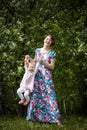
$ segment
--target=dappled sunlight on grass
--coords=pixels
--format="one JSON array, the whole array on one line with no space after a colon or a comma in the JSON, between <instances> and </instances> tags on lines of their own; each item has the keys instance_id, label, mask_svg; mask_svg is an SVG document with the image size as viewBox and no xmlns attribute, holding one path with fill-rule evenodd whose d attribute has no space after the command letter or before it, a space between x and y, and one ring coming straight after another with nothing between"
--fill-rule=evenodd
<instances>
[{"instance_id":1,"label":"dappled sunlight on grass","mask_svg":"<svg viewBox=\"0 0 87 130\"><path fill-rule=\"evenodd\" d=\"M8 117L1 117L0 120L0 130L87 130L87 117L81 116L82 117L78 116L73 116L75 115L71 116L73 115L69 116L63 116L61 125L59 126L56 124L43 123L39 122L26 121L25 118L17 117L12 117L14 116Z\"/></svg>"}]
</instances>

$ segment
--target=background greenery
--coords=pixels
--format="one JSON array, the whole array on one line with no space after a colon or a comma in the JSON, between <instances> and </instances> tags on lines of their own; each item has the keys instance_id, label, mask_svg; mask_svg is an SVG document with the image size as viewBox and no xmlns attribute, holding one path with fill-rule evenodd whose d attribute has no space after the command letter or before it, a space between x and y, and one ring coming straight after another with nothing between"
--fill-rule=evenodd
<instances>
[{"instance_id":1,"label":"background greenery","mask_svg":"<svg viewBox=\"0 0 87 130\"><path fill-rule=\"evenodd\" d=\"M23 65L23 60L25 55L30 54L34 58L34 52L37 47L42 47L44 38L48 33L54 36L56 44L53 48L57 53L55 70L53 72L53 78L55 86L57 98L59 106L61 113L70 114L79 114L77 113L87 114L87 9L87 1L85 0L39 0L1 0L0 3L0 92L0 97L1 101L0 102L2 109L2 113L7 114L12 114L23 115L25 110L24 108L20 108L17 103L19 99L16 93L16 91L19 86L22 77L24 72Z\"/></svg>"}]
</instances>

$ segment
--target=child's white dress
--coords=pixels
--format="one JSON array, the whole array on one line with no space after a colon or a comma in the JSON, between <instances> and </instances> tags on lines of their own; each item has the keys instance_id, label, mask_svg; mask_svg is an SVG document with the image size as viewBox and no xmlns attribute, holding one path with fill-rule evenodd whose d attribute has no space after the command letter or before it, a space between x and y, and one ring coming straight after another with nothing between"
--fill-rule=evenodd
<instances>
[{"instance_id":1,"label":"child's white dress","mask_svg":"<svg viewBox=\"0 0 87 130\"><path fill-rule=\"evenodd\" d=\"M25 73L20 84L20 87L26 90L28 89L32 92L34 88L34 79L38 69L39 65L39 63L36 63L36 66L34 72L31 72L29 71L27 66L26 65L24 66L25 70Z\"/></svg>"},{"instance_id":2,"label":"child's white dress","mask_svg":"<svg viewBox=\"0 0 87 130\"><path fill-rule=\"evenodd\" d=\"M24 75L20 84L20 86L17 90L17 93L20 99L24 99L25 98L28 103L30 99L29 95L31 91L32 92L34 89L34 79L38 69L39 65L39 63L37 63L35 67L35 68L34 72L31 72L29 71L27 66L26 65L24 66L25 70L25 71Z\"/></svg>"}]
</instances>

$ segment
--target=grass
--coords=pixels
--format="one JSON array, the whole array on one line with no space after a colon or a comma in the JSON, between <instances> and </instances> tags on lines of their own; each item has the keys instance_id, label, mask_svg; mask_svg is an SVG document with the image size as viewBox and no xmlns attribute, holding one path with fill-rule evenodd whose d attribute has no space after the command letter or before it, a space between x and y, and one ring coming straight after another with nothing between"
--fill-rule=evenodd
<instances>
[{"instance_id":1,"label":"grass","mask_svg":"<svg viewBox=\"0 0 87 130\"><path fill-rule=\"evenodd\" d=\"M3 116L5 117L0 117L0 130L87 130L87 117L81 116L72 115L70 116L63 116L62 119L62 123L59 127L57 124L52 124L44 123L36 122L26 121L25 118L20 117L16 117L10 116L12 117Z\"/></svg>"}]
</instances>

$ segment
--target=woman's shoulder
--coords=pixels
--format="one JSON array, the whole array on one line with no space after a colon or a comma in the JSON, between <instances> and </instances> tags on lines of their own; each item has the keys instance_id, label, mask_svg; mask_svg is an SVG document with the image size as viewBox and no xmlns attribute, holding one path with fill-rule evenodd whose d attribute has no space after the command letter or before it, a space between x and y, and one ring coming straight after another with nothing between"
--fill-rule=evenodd
<instances>
[{"instance_id":1,"label":"woman's shoulder","mask_svg":"<svg viewBox=\"0 0 87 130\"><path fill-rule=\"evenodd\" d=\"M51 49L49 52L49 55L53 58L55 58L56 54L56 52L55 51Z\"/></svg>"},{"instance_id":2,"label":"woman's shoulder","mask_svg":"<svg viewBox=\"0 0 87 130\"><path fill-rule=\"evenodd\" d=\"M49 52L49 54L56 54L56 52L55 51L51 49Z\"/></svg>"},{"instance_id":3,"label":"woman's shoulder","mask_svg":"<svg viewBox=\"0 0 87 130\"><path fill-rule=\"evenodd\" d=\"M36 47L35 52L39 52L41 49L42 48L37 48Z\"/></svg>"}]
</instances>

